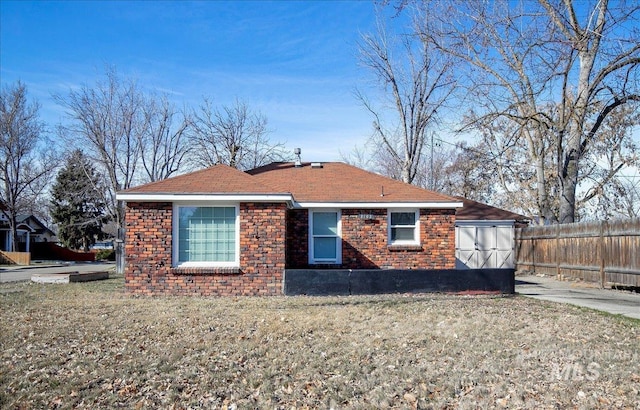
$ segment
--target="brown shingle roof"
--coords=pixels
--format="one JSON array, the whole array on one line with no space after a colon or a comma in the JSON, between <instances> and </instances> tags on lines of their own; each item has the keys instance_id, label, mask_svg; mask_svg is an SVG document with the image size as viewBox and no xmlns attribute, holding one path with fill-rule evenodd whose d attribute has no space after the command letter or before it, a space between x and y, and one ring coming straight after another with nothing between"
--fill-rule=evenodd
<instances>
[{"instance_id":1,"label":"brown shingle roof","mask_svg":"<svg viewBox=\"0 0 640 410\"><path fill-rule=\"evenodd\" d=\"M528 223L529 219L525 216L509 211L465 198L457 197L463 204L463 208L457 210L456 215L456 220L514 220L520 223Z\"/></svg>"},{"instance_id":2,"label":"brown shingle roof","mask_svg":"<svg viewBox=\"0 0 640 410\"><path fill-rule=\"evenodd\" d=\"M276 193L273 189L264 185L259 181L246 173L226 165L216 165L205 169L128 189L122 193L133 194L138 193L147 194L227 194L231 193L238 194L269 194Z\"/></svg>"},{"instance_id":3,"label":"brown shingle roof","mask_svg":"<svg viewBox=\"0 0 640 410\"><path fill-rule=\"evenodd\" d=\"M347 203L439 203L448 204L461 202L457 199L395 180L339 162L329 162L313 168L309 162L298 168L292 163L274 163L245 172L223 165L218 165L199 171L143 185L123 191L119 194L169 194L174 195L189 194L281 194L291 194L296 202Z\"/></svg>"},{"instance_id":4,"label":"brown shingle roof","mask_svg":"<svg viewBox=\"0 0 640 410\"><path fill-rule=\"evenodd\" d=\"M454 198L398 181L340 162L327 162L318 167L312 167L310 163L304 163L302 167L297 167L292 163L273 163L246 172L264 184L272 187L277 191L283 191L292 193L296 201L301 202L397 202L460 202Z\"/></svg>"}]
</instances>

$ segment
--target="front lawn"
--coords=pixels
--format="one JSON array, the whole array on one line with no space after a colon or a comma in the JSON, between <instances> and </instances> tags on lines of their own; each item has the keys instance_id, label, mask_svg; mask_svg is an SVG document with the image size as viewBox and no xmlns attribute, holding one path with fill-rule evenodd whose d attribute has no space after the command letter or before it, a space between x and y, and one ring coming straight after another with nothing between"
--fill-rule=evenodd
<instances>
[{"instance_id":1,"label":"front lawn","mask_svg":"<svg viewBox=\"0 0 640 410\"><path fill-rule=\"evenodd\" d=\"M518 297L433 295L350 297L195 298L181 297L133 297L123 294L123 278L118 277L101 282L55 285L24 283L0 284L0 408L324 408L636 408L640 400L640 322L568 306Z\"/></svg>"}]
</instances>

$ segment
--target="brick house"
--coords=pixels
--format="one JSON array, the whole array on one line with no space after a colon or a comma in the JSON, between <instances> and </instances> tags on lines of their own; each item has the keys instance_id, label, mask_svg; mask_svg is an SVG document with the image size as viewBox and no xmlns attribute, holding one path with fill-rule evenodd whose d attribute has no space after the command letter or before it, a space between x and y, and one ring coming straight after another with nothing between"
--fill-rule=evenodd
<instances>
[{"instance_id":1,"label":"brick house","mask_svg":"<svg viewBox=\"0 0 640 410\"><path fill-rule=\"evenodd\" d=\"M282 295L284 271L296 269L455 269L455 248L454 229L456 209L463 205L460 200L397 181L342 163L274 163L245 172L221 165L118 192L117 198L126 202L125 277L127 292L142 294L257 295Z\"/></svg>"}]
</instances>

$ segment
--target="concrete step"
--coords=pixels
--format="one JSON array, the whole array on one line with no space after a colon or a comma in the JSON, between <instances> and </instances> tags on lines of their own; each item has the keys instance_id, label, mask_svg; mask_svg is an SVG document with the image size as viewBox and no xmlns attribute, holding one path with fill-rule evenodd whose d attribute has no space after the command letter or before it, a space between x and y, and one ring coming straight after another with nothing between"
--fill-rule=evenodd
<instances>
[{"instance_id":1,"label":"concrete step","mask_svg":"<svg viewBox=\"0 0 640 410\"><path fill-rule=\"evenodd\" d=\"M31 275L31 281L38 283L61 284L91 281L109 279L109 272L105 271L97 271L95 272L76 272L53 274L54 273L40 274L35 274Z\"/></svg>"}]
</instances>

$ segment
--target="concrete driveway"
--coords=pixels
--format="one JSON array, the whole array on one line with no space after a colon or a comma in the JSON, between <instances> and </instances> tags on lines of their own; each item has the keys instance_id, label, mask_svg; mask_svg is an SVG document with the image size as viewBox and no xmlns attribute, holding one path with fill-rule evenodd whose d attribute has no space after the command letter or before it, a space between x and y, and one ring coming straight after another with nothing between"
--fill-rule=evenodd
<instances>
[{"instance_id":1,"label":"concrete driveway","mask_svg":"<svg viewBox=\"0 0 640 410\"><path fill-rule=\"evenodd\" d=\"M620 315L640 320L640 294L631 292L608 289L600 289L591 285L579 282L559 281L549 277L529 276L516 276L515 290L519 294L537 299L555 302L566 303Z\"/></svg>"},{"instance_id":2,"label":"concrete driveway","mask_svg":"<svg viewBox=\"0 0 640 410\"><path fill-rule=\"evenodd\" d=\"M60 274L77 272L82 273L115 270L115 262L79 262L77 263L66 263L42 265L17 266L13 265L9 266L0 266L0 283L20 281L27 281L31 279L31 275L36 274Z\"/></svg>"}]
</instances>

